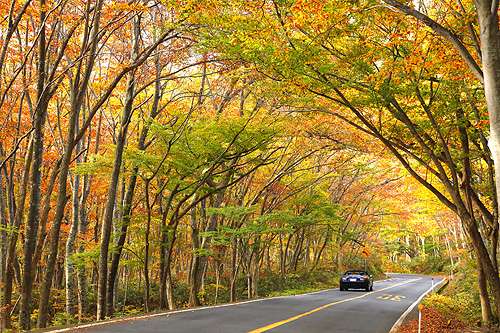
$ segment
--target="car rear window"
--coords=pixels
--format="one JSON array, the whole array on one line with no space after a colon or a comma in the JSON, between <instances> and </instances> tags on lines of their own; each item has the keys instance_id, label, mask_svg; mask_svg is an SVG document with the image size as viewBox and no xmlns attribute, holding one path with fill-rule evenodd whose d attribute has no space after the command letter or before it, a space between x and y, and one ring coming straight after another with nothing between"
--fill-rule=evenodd
<instances>
[{"instance_id":1,"label":"car rear window","mask_svg":"<svg viewBox=\"0 0 500 333\"><path fill-rule=\"evenodd\" d=\"M367 272L363 271L348 271L343 275L367 275Z\"/></svg>"}]
</instances>

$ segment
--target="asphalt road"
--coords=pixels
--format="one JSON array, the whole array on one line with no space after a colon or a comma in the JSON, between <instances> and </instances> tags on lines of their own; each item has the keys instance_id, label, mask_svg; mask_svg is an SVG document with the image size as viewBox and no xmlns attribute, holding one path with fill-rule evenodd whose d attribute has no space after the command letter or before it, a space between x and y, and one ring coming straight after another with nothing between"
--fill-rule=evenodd
<instances>
[{"instance_id":1,"label":"asphalt road","mask_svg":"<svg viewBox=\"0 0 500 333\"><path fill-rule=\"evenodd\" d=\"M68 330L73 332L88 333L126 333L130 332L149 333L176 333L193 332L198 333L283 332L310 333L319 332L346 333L387 333L406 309L431 287L432 282L430 277L413 275L391 275L389 280L375 282L373 292L328 290L308 294L273 298L215 307L204 308L170 313L156 314L135 319L131 319Z\"/></svg>"}]
</instances>

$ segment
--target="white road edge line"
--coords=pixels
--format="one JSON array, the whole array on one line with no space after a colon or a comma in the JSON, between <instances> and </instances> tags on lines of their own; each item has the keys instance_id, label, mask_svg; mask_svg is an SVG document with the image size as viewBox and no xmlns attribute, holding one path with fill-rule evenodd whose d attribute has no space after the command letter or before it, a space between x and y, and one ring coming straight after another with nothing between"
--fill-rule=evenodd
<instances>
[{"instance_id":1,"label":"white road edge line","mask_svg":"<svg viewBox=\"0 0 500 333\"><path fill-rule=\"evenodd\" d=\"M394 324L390 330L389 333L395 333L397 329L401 326L404 320L408 315L421 301L425 296L431 292L439 285L445 281L445 279L443 278L432 286L426 291L413 303L409 306L406 310L398 319Z\"/></svg>"},{"instance_id":2,"label":"white road edge line","mask_svg":"<svg viewBox=\"0 0 500 333\"><path fill-rule=\"evenodd\" d=\"M184 309L158 313L148 314L143 315L139 316L120 318L104 321L65 328L47 331L47 333L54 333L67 332L86 328L104 325L127 321L134 320L138 320L157 317L162 316L168 316L172 314L182 313L187 312L193 312L203 310L210 309L233 306L263 301L267 300L283 298L292 296L274 296L276 297L263 298L233 303L219 304L221 305L205 306L201 307Z\"/></svg>"},{"instance_id":3,"label":"white road edge line","mask_svg":"<svg viewBox=\"0 0 500 333\"><path fill-rule=\"evenodd\" d=\"M147 314L139 316L131 317L119 318L111 320L94 323L85 324L81 325L64 328L45 331L47 333L57 333L68 332L92 327L128 321L133 320L138 320L157 317L162 316L168 316L172 314L182 313L187 312L193 312L203 310L225 307L241 305L250 303L259 302L276 299L299 296L304 296L330 291L337 290L340 288L331 288L308 293L302 294L283 296L278 296L244 301L233 303L220 304L220 305L207 306L177 310L166 312ZM387 281L392 279L388 279L380 280L374 282L382 282Z\"/></svg>"}]
</instances>

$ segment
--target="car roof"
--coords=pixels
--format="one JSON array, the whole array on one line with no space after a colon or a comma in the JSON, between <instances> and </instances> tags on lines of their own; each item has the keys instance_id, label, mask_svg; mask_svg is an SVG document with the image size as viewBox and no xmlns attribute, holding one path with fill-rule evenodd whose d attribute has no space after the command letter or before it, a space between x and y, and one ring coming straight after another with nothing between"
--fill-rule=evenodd
<instances>
[{"instance_id":1,"label":"car roof","mask_svg":"<svg viewBox=\"0 0 500 333\"><path fill-rule=\"evenodd\" d=\"M367 271L359 270L348 270L350 271L346 271L344 274L344 275L351 274L368 274Z\"/></svg>"}]
</instances>

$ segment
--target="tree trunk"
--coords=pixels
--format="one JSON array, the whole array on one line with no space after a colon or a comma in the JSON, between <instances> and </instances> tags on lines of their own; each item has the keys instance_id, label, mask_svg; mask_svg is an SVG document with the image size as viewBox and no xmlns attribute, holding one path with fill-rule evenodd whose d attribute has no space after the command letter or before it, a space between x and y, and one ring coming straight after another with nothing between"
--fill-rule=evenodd
<instances>
[{"instance_id":1,"label":"tree trunk","mask_svg":"<svg viewBox=\"0 0 500 333\"><path fill-rule=\"evenodd\" d=\"M64 215L67 200L66 193L67 180L73 151L76 143L76 125L87 89L94 63L97 46L101 8L103 4L103 0L98 0L95 5L94 9L96 14L92 17L93 23L89 39L84 37L83 54L89 52L84 73L80 72L82 66L76 66L77 70L75 74L75 79L72 83L71 98L71 109L66 143L62 159L58 185L58 191L56 209L53 224L50 233L49 255L46 267L44 280L40 287L40 295L37 326L40 328L46 327L47 323L50 294L50 289L53 277L58 252L60 228ZM88 49L85 43L89 40L93 41ZM90 15L90 8L87 6L87 14Z\"/></svg>"},{"instance_id":2,"label":"tree trunk","mask_svg":"<svg viewBox=\"0 0 500 333\"><path fill-rule=\"evenodd\" d=\"M66 300L66 313L72 317L76 316L77 310L77 295L75 281L76 283L75 269L72 257L75 251L75 242L78 228L79 216L79 201L78 192L80 180L78 175L76 175L74 180L73 191L73 219L66 243L65 262L65 278Z\"/></svg>"},{"instance_id":3,"label":"tree trunk","mask_svg":"<svg viewBox=\"0 0 500 333\"><path fill-rule=\"evenodd\" d=\"M189 279L189 305L193 307L194 306L199 306L200 302L198 296L199 289L201 281L200 266L200 257L199 224L197 220L196 211L196 205L191 210L191 227L192 249L192 256L190 268Z\"/></svg>"},{"instance_id":4,"label":"tree trunk","mask_svg":"<svg viewBox=\"0 0 500 333\"><path fill-rule=\"evenodd\" d=\"M149 249L150 245L149 243L149 239L151 224L151 217L152 213L151 210L151 206L149 198L149 179L145 181L145 202L147 210L147 221L145 235L145 248L144 267L145 289L144 304L146 312L149 312L150 285L149 274Z\"/></svg>"},{"instance_id":5,"label":"tree trunk","mask_svg":"<svg viewBox=\"0 0 500 333\"><path fill-rule=\"evenodd\" d=\"M128 227L130 223L132 211L132 205L138 176L139 168L135 167L132 171L125 195L123 206L123 213L121 219L121 225L115 251L113 255L112 262L109 271L108 282L108 298L107 303L111 302L115 293L115 282L117 275L121 256L127 235ZM159 54L155 57L156 73L155 90L153 104L148 118L153 119L160 113L159 107L159 103L161 96L161 70ZM138 149L142 151L146 149L146 140L150 127L150 123L149 121L145 123L140 135L138 145ZM112 315L111 311L108 315Z\"/></svg>"},{"instance_id":6,"label":"tree trunk","mask_svg":"<svg viewBox=\"0 0 500 333\"><path fill-rule=\"evenodd\" d=\"M11 234L7 248L6 269L3 276L2 276L4 292L1 306L3 310L0 313L0 329L7 328L11 328L11 314L14 271L13 267L16 256L16 247L19 233L15 232ZM26 202L28 183L30 176L30 171L32 163L33 151L33 141L31 138L27 148L23 170L22 182L20 186L18 202L12 225L17 231L21 224Z\"/></svg>"},{"instance_id":7,"label":"tree trunk","mask_svg":"<svg viewBox=\"0 0 500 333\"><path fill-rule=\"evenodd\" d=\"M87 311L87 280L86 273L85 264L77 266L78 308L78 314L79 322L81 322ZM90 177L86 175L83 182L83 192L81 197L79 214L80 212L80 219L78 227L79 227L78 233L83 237L87 233L88 219L86 204L87 199L90 192ZM81 241L78 249L78 253L82 254L85 250L84 244Z\"/></svg>"},{"instance_id":8,"label":"tree trunk","mask_svg":"<svg viewBox=\"0 0 500 333\"><path fill-rule=\"evenodd\" d=\"M7 310L1 306L4 304L5 288L3 284L5 281L6 268L7 248L7 229L9 225L8 221L7 210L7 197L5 193L3 184L4 182L2 174L2 170L0 168L0 316L3 316L3 312ZM3 321L0 321L0 331L4 331ZM4 155L1 151L0 153Z\"/></svg>"},{"instance_id":9,"label":"tree trunk","mask_svg":"<svg viewBox=\"0 0 500 333\"><path fill-rule=\"evenodd\" d=\"M171 240L169 236L169 227L166 223L170 209L173 199L176 195L179 185L177 185L172 191L168 197L166 204L162 212L162 220L160 226L161 243L160 244L160 309L170 309L168 305L173 304L173 297L169 296L169 279L170 269L169 254L170 244Z\"/></svg>"},{"instance_id":10,"label":"tree trunk","mask_svg":"<svg viewBox=\"0 0 500 333\"><path fill-rule=\"evenodd\" d=\"M84 240L87 232L88 222L88 212L87 201L90 194L91 176L84 174L83 179L82 192L79 204L79 216L78 233L81 237L77 251L80 255L85 251ZM77 287L78 309L78 321L81 323L87 311L87 285L86 266L86 262L85 262L77 266ZM95 146L95 150L97 153L99 147L101 123L101 117L98 122L97 132ZM86 153L83 160L86 162L90 150L91 136L90 131L89 134L86 145ZM83 116L83 120L85 120L85 113Z\"/></svg>"},{"instance_id":11,"label":"tree trunk","mask_svg":"<svg viewBox=\"0 0 500 333\"><path fill-rule=\"evenodd\" d=\"M33 118L33 161L31 173L31 181L30 204L26 223L23 262L23 277L20 304L19 325L22 330L30 330L31 326L31 308L33 279L32 266L32 260L35 249L40 215L41 185L43 154L44 145L43 140L43 127L45 122L48 103L48 97L45 85L46 77L46 38L45 19L46 15L45 10L45 0L40 0L40 19L41 25L38 42L38 71L37 94L37 105Z\"/></svg>"},{"instance_id":12,"label":"tree trunk","mask_svg":"<svg viewBox=\"0 0 500 333\"><path fill-rule=\"evenodd\" d=\"M499 275L491 261L488 251L482 239L478 229L475 221L471 221L467 216L463 220L471 241L477 260L479 260L481 264L480 266L483 270L484 275L489 284L494 297L495 311L496 317L500 319L500 280Z\"/></svg>"},{"instance_id":13,"label":"tree trunk","mask_svg":"<svg viewBox=\"0 0 500 333\"><path fill-rule=\"evenodd\" d=\"M72 222L66 243L65 260L65 278L66 300L66 313L72 318L76 315L77 311L78 295L76 285L76 281L75 268L72 257L75 251L75 243L77 234L79 227L80 209L79 205L80 201L79 195L80 181L80 175L74 175L72 198ZM77 154L80 150L80 145L77 143ZM78 121L76 121L75 126L78 127Z\"/></svg>"},{"instance_id":14,"label":"tree trunk","mask_svg":"<svg viewBox=\"0 0 500 333\"><path fill-rule=\"evenodd\" d=\"M114 299L115 291L115 283L118 272L119 264L124 245L126 240L128 227L129 226L132 212L132 203L136 185L138 168L133 169L125 195L123 207L123 212L121 220L121 225L116 245L116 250L113 254L111 265L109 270L109 274L107 284L108 291L107 292L107 300L108 304L112 304ZM114 311L113 307L108 307L108 315L112 315Z\"/></svg>"},{"instance_id":15,"label":"tree trunk","mask_svg":"<svg viewBox=\"0 0 500 333\"><path fill-rule=\"evenodd\" d=\"M489 117L490 129L489 147L492 153L492 159L494 160L495 174L496 192L500 194L500 96L500 34L498 12L498 1L494 6L492 0L475 0L477 10L480 36L482 69L484 78L484 90ZM500 201L500 196L496 198ZM500 202L496 205L500 207Z\"/></svg>"},{"instance_id":16,"label":"tree trunk","mask_svg":"<svg viewBox=\"0 0 500 333\"><path fill-rule=\"evenodd\" d=\"M231 267L230 290L230 302L235 302L236 300L236 280L237 278L239 265L238 264L238 250L237 245L238 247L238 241L235 237L232 241Z\"/></svg>"},{"instance_id":17,"label":"tree trunk","mask_svg":"<svg viewBox=\"0 0 500 333\"><path fill-rule=\"evenodd\" d=\"M492 322L492 311L490 302L488 292L487 284L483 269L481 266L480 260L477 260L478 268L478 281L480 301L481 306L482 322L483 326L489 326Z\"/></svg>"},{"instance_id":18,"label":"tree trunk","mask_svg":"<svg viewBox=\"0 0 500 333\"><path fill-rule=\"evenodd\" d=\"M113 223L113 215L117 193L117 189L125 145L128 128L133 110L133 104L135 92L135 70L132 70L129 74L126 99L121 119L120 131L117 138L111 181L109 185L104 217L101 229L101 236L99 262L99 276L97 302L97 320L103 320L107 314L113 314L113 302L107 302L108 299L113 299L113 295L109 295L107 287L108 259L108 252L111 235L111 230ZM137 58L139 44L140 32L140 15L134 21L134 45L131 54L131 60L133 61Z\"/></svg>"}]
</instances>

